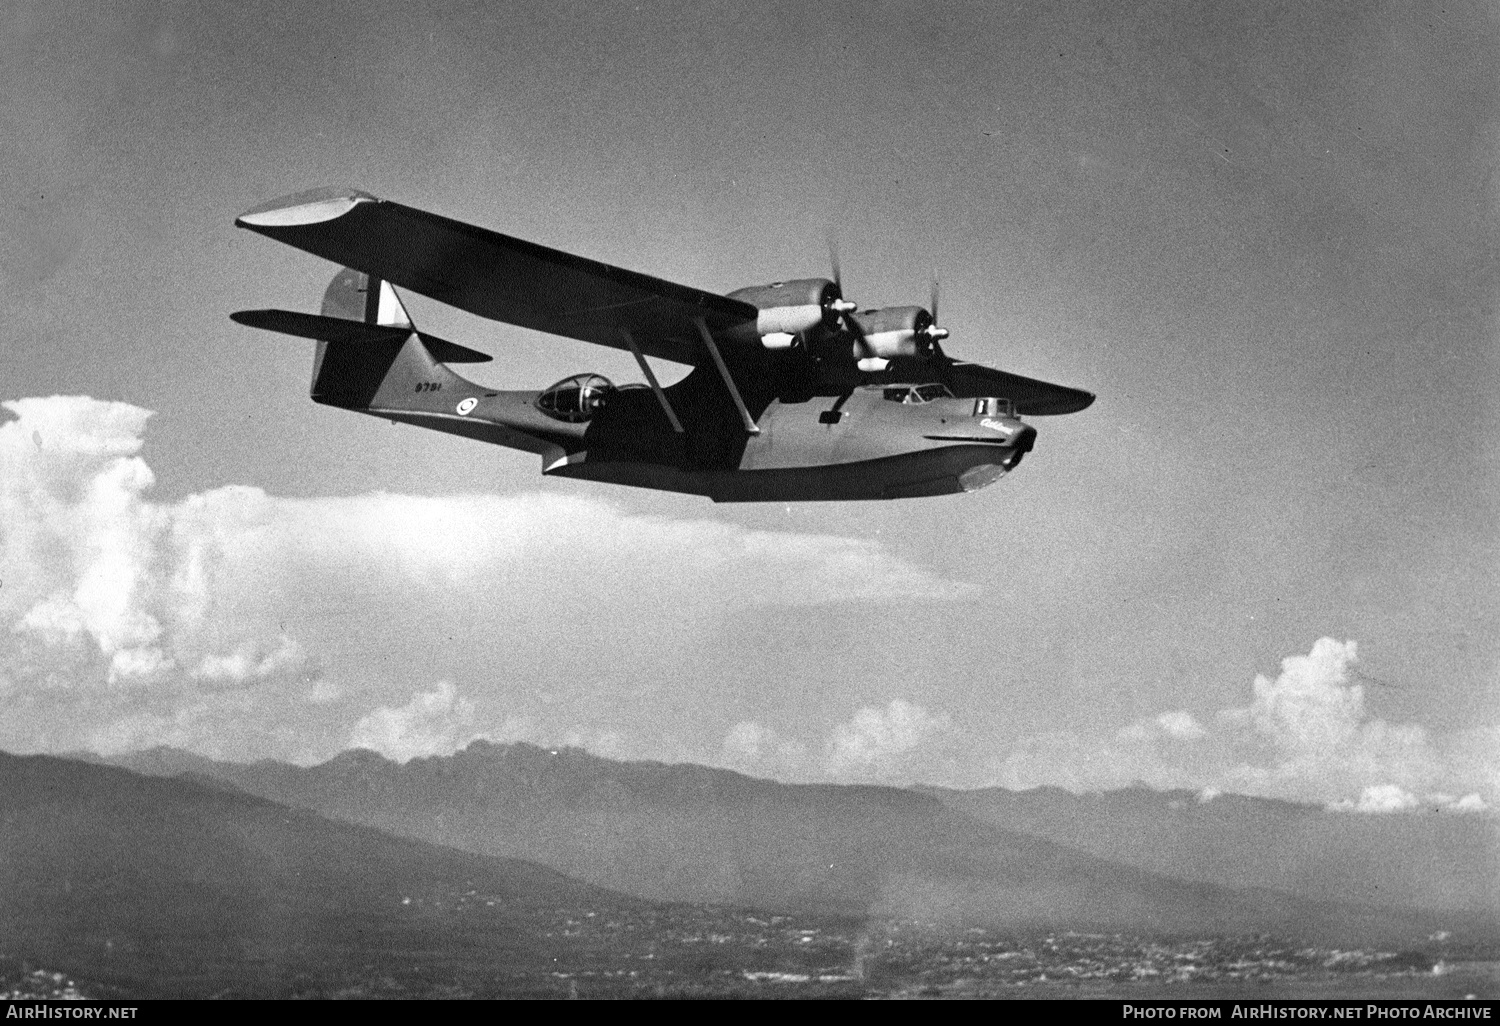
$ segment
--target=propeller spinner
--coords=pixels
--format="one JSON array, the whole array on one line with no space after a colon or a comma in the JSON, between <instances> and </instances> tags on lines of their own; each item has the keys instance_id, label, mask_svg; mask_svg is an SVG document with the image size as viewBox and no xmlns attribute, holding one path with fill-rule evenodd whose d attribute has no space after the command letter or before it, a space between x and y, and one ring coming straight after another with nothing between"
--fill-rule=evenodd
<instances>
[{"instance_id":1,"label":"propeller spinner","mask_svg":"<svg viewBox=\"0 0 1500 1026\"><path fill-rule=\"evenodd\" d=\"M834 288L834 297L824 303L824 309L830 313L847 328L851 327L848 315L857 309L857 304L844 298L840 261L836 243L831 236L828 241L830 261Z\"/></svg>"},{"instance_id":2,"label":"propeller spinner","mask_svg":"<svg viewBox=\"0 0 1500 1026\"><path fill-rule=\"evenodd\" d=\"M948 330L938 326L939 279L934 269L932 280L930 298L930 312L931 322L921 331L929 340L934 350L941 353L938 343L950 336Z\"/></svg>"}]
</instances>

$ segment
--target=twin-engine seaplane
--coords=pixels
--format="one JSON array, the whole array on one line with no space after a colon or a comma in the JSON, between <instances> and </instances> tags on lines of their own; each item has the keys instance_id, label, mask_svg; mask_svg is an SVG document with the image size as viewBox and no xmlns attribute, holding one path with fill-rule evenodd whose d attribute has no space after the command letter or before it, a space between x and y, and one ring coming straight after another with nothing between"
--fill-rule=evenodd
<instances>
[{"instance_id":1,"label":"twin-engine seaplane","mask_svg":"<svg viewBox=\"0 0 1500 1026\"><path fill-rule=\"evenodd\" d=\"M314 402L537 453L547 474L703 495L720 502L873 499L930 496L978 489L1013 470L1033 445L1037 431L1019 417L1073 413L1092 404L1091 393L952 359L942 352L935 282L930 305L862 309L843 297L836 259L833 277L777 282L720 295L597 262L347 189L323 189L275 200L242 213L235 224L340 264L317 316L276 309L234 312L235 322L316 340L311 396ZM616 385L599 374L578 374L541 391L496 391L461 378L449 365L489 361L490 356L416 330L393 285L480 316L632 353L645 383ZM692 366L690 374L666 388L661 385L647 357Z\"/></svg>"}]
</instances>

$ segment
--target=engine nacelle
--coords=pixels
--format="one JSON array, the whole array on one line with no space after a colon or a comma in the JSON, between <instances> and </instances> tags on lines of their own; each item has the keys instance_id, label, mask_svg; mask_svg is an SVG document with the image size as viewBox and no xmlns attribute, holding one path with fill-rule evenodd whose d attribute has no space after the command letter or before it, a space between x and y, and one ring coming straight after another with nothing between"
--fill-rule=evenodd
<instances>
[{"instance_id":1,"label":"engine nacelle","mask_svg":"<svg viewBox=\"0 0 1500 1026\"><path fill-rule=\"evenodd\" d=\"M899 358L928 358L933 351L933 341L927 330L932 324L932 317L926 309L914 306L899 306L853 312L851 316L860 329L860 335L854 338L852 354L857 361L888 360Z\"/></svg>"},{"instance_id":2,"label":"engine nacelle","mask_svg":"<svg viewBox=\"0 0 1500 1026\"><path fill-rule=\"evenodd\" d=\"M759 311L756 329L766 347L776 349L790 347L798 335L835 325L843 301L837 283L823 278L793 280L745 288L729 293L730 297L756 306Z\"/></svg>"}]
</instances>

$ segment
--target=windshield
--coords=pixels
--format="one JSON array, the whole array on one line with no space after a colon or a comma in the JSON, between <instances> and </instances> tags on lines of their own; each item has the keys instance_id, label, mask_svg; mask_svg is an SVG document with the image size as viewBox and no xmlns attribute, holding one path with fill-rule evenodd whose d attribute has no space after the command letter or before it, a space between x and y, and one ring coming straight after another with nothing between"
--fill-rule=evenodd
<instances>
[{"instance_id":1,"label":"windshield","mask_svg":"<svg viewBox=\"0 0 1500 1026\"><path fill-rule=\"evenodd\" d=\"M904 385L890 387L883 389L883 398L888 401L912 405L924 403L937 399L953 397L951 391L942 383L932 383L913 386Z\"/></svg>"}]
</instances>

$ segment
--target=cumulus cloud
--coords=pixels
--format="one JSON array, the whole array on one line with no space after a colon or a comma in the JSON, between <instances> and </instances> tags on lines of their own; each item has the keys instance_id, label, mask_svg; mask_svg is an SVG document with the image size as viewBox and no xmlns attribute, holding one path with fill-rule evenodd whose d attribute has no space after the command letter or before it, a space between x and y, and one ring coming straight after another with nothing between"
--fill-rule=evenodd
<instances>
[{"instance_id":1,"label":"cumulus cloud","mask_svg":"<svg viewBox=\"0 0 1500 1026\"><path fill-rule=\"evenodd\" d=\"M968 589L904 562L867 538L750 530L715 520L630 516L606 501L548 494L421 496L382 494L285 499L236 484L165 502L152 501L155 476L141 455L149 410L74 395L3 402L15 419L0 424L0 693L7 701L0 746L24 750L95 745L178 743L208 750L234 736L241 755L281 754L344 741L352 713L369 712L371 737L399 747L429 735L390 733L433 706L402 704L413 685L458 673L432 665L464 651L468 668L495 666L486 688L529 686L537 703L576 701L569 689L597 679L603 650L613 665L645 664L744 607L959 597ZM620 745L611 725L593 723L574 731L596 748ZM492 712L476 690L477 729ZM574 714L559 709L553 733L566 729ZM456 697L444 716L462 718L465 708ZM241 708L236 691L258 696Z\"/></svg>"},{"instance_id":2,"label":"cumulus cloud","mask_svg":"<svg viewBox=\"0 0 1500 1026\"><path fill-rule=\"evenodd\" d=\"M416 757L427 757L452 754L480 736L475 729L475 707L471 700L459 697L452 682L439 682L433 691L415 693L409 702L400 708L380 707L363 717L355 726L350 739L350 747L372 749L400 763Z\"/></svg>"},{"instance_id":3,"label":"cumulus cloud","mask_svg":"<svg viewBox=\"0 0 1500 1026\"><path fill-rule=\"evenodd\" d=\"M756 764L763 760L768 754L775 739L774 732L756 721L743 721L734 725L724 739L724 751L727 758L737 763L746 764Z\"/></svg>"},{"instance_id":4,"label":"cumulus cloud","mask_svg":"<svg viewBox=\"0 0 1500 1026\"><path fill-rule=\"evenodd\" d=\"M297 670L303 656L293 640L240 629L228 622L208 623L212 595L193 594L194 538L184 536L185 508L152 503L144 497L156 479L138 453L149 412L123 403L60 396L4 403L19 419L0 425L0 614L10 635L0 642L0 664L13 687L42 675L73 688L150 686L180 675L216 682L243 682Z\"/></svg>"},{"instance_id":5,"label":"cumulus cloud","mask_svg":"<svg viewBox=\"0 0 1500 1026\"><path fill-rule=\"evenodd\" d=\"M1417 808L1421 802L1416 796L1394 784L1382 784L1364 788L1357 802L1347 800L1334 803L1335 807L1369 813L1384 813L1406 811Z\"/></svg>"},{"instance_id":6,"label":"cumulus cloud","mask_svg":"<svg viewBox=\"0 0 1500 1026\"><path fill-rule=\"evenodd\" d=\"M1403 812L1424 808L1440 811L1467 812L1484 812L1489 806L1477 793L1458 798L1448 794L1434 793L1420 797L1394 784L1366 786L1357 799L1344 799L1329 803L1333 810L1377 814Z\"/></svg>"},{"instance_id":7,"label":"cumulus cloud","mask_svg":"<svg viewBox=\"0 0 1500 1026\"><path fill-rule=\"evenodd\" d=\"M757 721L742 721L733 725L725 737L717 761L721 765L749 774L787 780L805 781L818 778L817 768L810 758L806 745L798 740L785 737L774 729Z\"/></svg>"},{"instance_id":8,"label":"cumulus cloud","mask_svg":"<svg viewBox=\"0 0 1500 1026\"><path fill-rule=\"evenodd\" d=\"M1391 724L1368 713L1363 686L1350 682L1357 644L1324 637L1306 654L1286 658L1277 677L1256 676L1248 706L1220 710L1207 724L1181 709L1129 724L1110 737L1061 732L1026 738L992 764L994 783L1020 789L1052 784L1078 791L1108 789L1140 782L1156 787L1196 789L1208 798L1226 792L1318 802L1349 811L1375 813L1437 808L1458 811L1482 811L1495 801L1500 748L1494 731L1437 738L1417 724Z\"/></svg>"},{"instance_id":9,"label":"cumulus cloud","mask_svg":"<svg viewBox=\"0 0 1500 1026\"><path fill-rule=\"evenodd\" d=\"M1186 740L1201 738L1207 733L1191 714L1185 711L1176 711L1162 714L1155 719L1155 725L1170 737Z\"/></svg>"},{"instance_id":10,"label":"cumulus cloud","mask_svg":"<svg viewBox=\"0 0 1500 1026\"><path fill-rule=\"evenodd\" d=\"M21 400L5 404L20 419L0 426L0 521L6 528L0 563L8 587L0 611L21 614L12 621L14 631L34 636L47 646L75 648L87 637L105 661L108 683L151 680L168 668L168 659L159 644L162 628L149 607L153 581L147 569L164 520L159 511L139 499L155 480L146 464L136 457L148 412L122 403L97 403L79 396Z\"/></svg>"},{"instance_id":11,"label":"cumulus cloud","mask_svg":"<svg viewBox=\"0 0 1500 1026\"><path fill-rule=\"evenodd\" d=\"M786 737L758 721L743 721L734 725L725 737L719 758L720 763L744 772L783 779L847 781L860 780L898 780L913 773L914 759L933 741L951 733L951 718L902 699L894 699L883 707L869 706L858 709L848 721L834 725L817 745Z\"/></svg>"},{"instance_id":12,"label":"cumulus cloud","mask_svg":"<svg viewBox=\"0 0 1500 1026\"><path fill-rule=\"evenodd\" d=\"M216 680L240 683L248 680L271 677L282 671L299 667L305 660L299 645L289 637L283 636L271 645L258 645L252 642L243 642L230 653L205 655L190 671L192 676L211 681Z\"/></svg>"},{"instance_id":13,"label":"cumulus cloud","mask_svg":"<svg viewBox=\"0 0 1500 1026\"><path fill-rule=\"evenodd\" d=\"M931 714L921 706L896 698L883 708L867 707L858 710L850 721L835 728L826 762L830 776L864 775L891 767L931 738L948 730L951 723L945 714Z\"/></svg>"},{"instance_id":14,"label":"cumulus cloud","mask_svg":"<svg viewBox=\"0 0 1500 1026\"><path fill-rule=\"evenodd\" d=\"M432 690L415 692L402 707L381 706L360 719L350 734L348 747L370 749L400 763L415 758L452 755L478 739L501 744L526 741L534 744L583 749L605 757L622 756L626 738L619 732L573 726L549 733L533 717L510 715L481 729L475 701L460 695L454 683L440 680Z\"/></svg>"}]
</instances>

